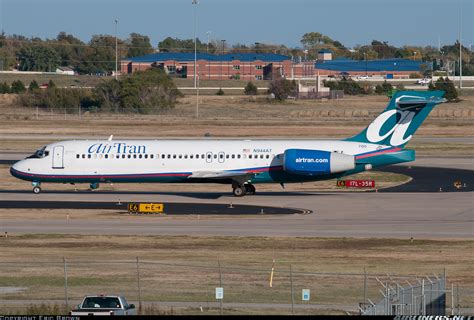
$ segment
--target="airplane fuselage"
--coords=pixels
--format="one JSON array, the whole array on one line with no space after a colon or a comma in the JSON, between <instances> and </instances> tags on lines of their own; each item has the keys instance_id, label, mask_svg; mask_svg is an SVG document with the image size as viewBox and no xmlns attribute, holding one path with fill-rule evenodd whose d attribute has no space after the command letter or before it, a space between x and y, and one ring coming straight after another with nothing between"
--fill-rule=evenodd
<instances>
[{"instance_id":1,"label":"airplane fuselage","mask_svg":"<svg viewBox=\"0 0 474 320\"><path fill-rule=\"evenodd\" d=\"M218 171L255 173L249 180L253 183L316 181L331 178L327 175L318 175L310 176L290 174L283 170L283 153L289 149L302 149L319 150L357 156L386 149L393 150L388 146L355 142L328 140L118 140L114 141L102 140L72 140L54 143L47 146L43 151L49 155L39 158L26 159L12 167L12 174L21 179L42 182L62 182L66 183L87 182L198 182L190 177L195 172L214 172ZM225 179L213 180L209 178L209 182L229 181ZM362 167L355 171L363 171Z\"/></svg>"}]
</instances>

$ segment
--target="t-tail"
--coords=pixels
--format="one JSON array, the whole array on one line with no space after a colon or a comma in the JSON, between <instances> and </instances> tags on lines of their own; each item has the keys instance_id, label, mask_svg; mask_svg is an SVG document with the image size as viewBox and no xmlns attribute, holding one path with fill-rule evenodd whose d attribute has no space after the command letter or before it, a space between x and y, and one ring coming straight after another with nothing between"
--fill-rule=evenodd
<instances>
[{"instance_id":1,"label":"t-tail","mask_svg":"<svg viewBox=\"0 0 474 320\"><path fill-rule=\"evenodd\" d=\"M438 104L445 102L444 95L445 91L399 91L394 94L387 107L369 126L360 133L345 140L366 143L371 143L401 148L405 146L434 107Z\"/></svg>"}]
</instances>

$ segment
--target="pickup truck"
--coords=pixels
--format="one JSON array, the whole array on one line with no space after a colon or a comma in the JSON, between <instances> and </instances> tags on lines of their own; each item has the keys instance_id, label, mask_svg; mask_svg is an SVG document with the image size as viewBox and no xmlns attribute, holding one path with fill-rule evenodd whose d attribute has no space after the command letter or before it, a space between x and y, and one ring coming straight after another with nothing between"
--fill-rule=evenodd
<instances>
[{"instance_id":1,"label":"pickup truck","mask_svg":"<svg viewBox=\"0 0 474 320\"><path fill-rule=\"evenodd\" d=\"M124 296L96 295L94 296L85 296L82 302L78 305L76 309L72 310L70 313L71 316L93 316L104 315L108 316L115 315L136 315L136 311L134 303L129 305Z\"/></svg>"}]
</instances>

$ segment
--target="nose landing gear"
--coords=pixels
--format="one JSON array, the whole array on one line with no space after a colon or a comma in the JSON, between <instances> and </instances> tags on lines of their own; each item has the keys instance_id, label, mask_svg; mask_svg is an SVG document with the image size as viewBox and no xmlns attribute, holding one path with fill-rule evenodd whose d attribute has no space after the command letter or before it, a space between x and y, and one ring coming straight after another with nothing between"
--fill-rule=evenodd
<instances>
[{"instance_id":1,"label":"nose landing gear","mask_svg":"<svg viewBox=\"0 0 474 320\"><path fill-rule=\"evenodd\" d=\"M33 189L33 193L36 194L37 194L41 193L41 183L39 182L32 182Z\"/></svg>"}]
</instances>

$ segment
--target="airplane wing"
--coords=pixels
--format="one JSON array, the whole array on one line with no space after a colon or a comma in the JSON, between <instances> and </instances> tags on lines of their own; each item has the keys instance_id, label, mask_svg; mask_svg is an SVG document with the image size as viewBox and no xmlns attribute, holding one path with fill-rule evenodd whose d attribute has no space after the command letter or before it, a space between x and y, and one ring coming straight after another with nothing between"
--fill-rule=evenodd
<instances>
[{"instance_id":1,"label":"airplane wing","mask_svg":"<svg viewBox=\"0 0 474 320\"><path fill-rule=\"evenodd\" d=\"M229 179L237 181L242 183L247 181L251 178L255 176L255 173L250 172L232 171L195 171L187 178L192 179L209 179L214 180Z\"/></svg>"}]
</instances>

